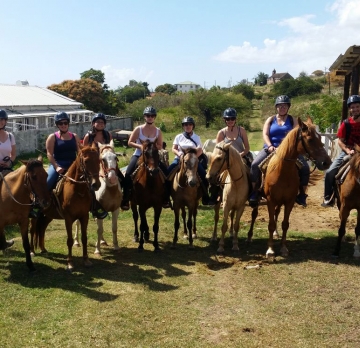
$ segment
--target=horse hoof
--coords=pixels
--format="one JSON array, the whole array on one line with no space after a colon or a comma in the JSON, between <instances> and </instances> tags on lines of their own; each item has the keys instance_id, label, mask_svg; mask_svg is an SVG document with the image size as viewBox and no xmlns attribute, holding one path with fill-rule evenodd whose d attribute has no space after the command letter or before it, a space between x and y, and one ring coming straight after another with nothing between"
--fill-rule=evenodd
<instances>
[{"instance_id":1,"label":"horse hoof","mask_svg":"<svg viewBox=\"0 0 360 348\"><path fill-rule=\"evenodd\" d=\"M73 245L75 247L80 247L80 243L76 241L75 241Z\"/></svg>"},{"instance_id":2,"label":"horse hoof","mask_svg":"<svg viewBox=\"0 0 360 348\"><path fill-rule=\"evenodd\" d=\"M184 234L183 236L184 237L182 238L187 240L188 239L188 235Z\"/></svg>"},{"instance_id":3,"label":"horse hoof","mask_svg":"<svg viewBox=\"0 0 360 348\"><path fill-rule=\"evenodd\" d=\"M139 242L139 237L134 237L133 241L137 243Z\"/></svg>"},{"instance_id":4,"label":"horse hoof","mask_svg":"<svg viewBox=\"0 0 360 348\"><path fill-rule=\"evenodd\" d=\"M101 254L100 250L96 249L94 252L95 255L97 255L101 256Z\"/></svg>"},{"instance_id":5,"label":"horse hoof","mask_svg":"<svg viewBox=\"0 0 360 348\"><path fill-rule=\"evenodd\" d=\"M100 243L100 245L108 246L107 242L104 240L103 239Z\"/></svg>"},{"instance_id":6,"label":"horse hoof","mask_svg":"<svg viewBox=\"0 0 360 348\"><path fill-rule=\"evenodd\" d=\"M40 254L46 254L49 252L45 249L44 249L40 251Z\"/></svg>"},{"instance_id":7,"label":"horse hoof","mask_svg":"<svg viewBox=\"0 0 360 348\"><path fill-rule=\"evenodd\" d=\"M75 268L71 265L67 265L66 270L67 272L72 273L74 269Z\"/></svg>"},{"instance_id":8,"label":"horse hoof","mask_svg":"<svg viewBox=\"0 0 360 348\"><path fill-rule=\"evenodd\" d=\"M192 251L193 250L196 248L192 245L189 245L188 249Z\"/></svg>"},{"instance_id":9,"label":"horse hoof","mask_svg":"<svg viewBox=\"0 0 360 348\"><path fill-rule=\"evenodd\" d=\"M115 251L119 251L120 249L121 248L117 245L113 247L114 252Z\"/></svg>"},{"instance_id":10,"label":"horse hoof","mask_svg":"<svg viewBox=\"0 0 360 348\"><path fill-rule=\"evenodd\" d=\"M36 255L34 252L30 252L30 256L33 257L37 256Z\"/></svg>"},{"instance_id":11,"label":"horse hoof","mask_svg":"<svg viewBox=\"0 0 360 348\"><path fill-rule=\"evenodd\" d=\"M193 234L192 237L193 239L197 239L197 234Z\"/></svg>"}]
</instances>

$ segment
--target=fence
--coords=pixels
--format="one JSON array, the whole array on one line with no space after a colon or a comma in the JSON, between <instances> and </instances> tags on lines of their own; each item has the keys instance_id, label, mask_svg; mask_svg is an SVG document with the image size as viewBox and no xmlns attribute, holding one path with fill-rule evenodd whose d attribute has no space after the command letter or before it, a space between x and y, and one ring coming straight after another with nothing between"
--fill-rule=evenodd
<instances>
[{"instance_id":1,"label":"fence","mask_svg":"<svg viewBox=\"0 0 360 348\"><path fill-rule=\"evenodd\" d=\"M46 128L42 129L34 129L20 130L13 132L16 140L17 155L20 155L28 153L38 152L46 153L45 148L45 143L47 138L50 133L55 131L57 128ZM133 119L130 115L129 117L120 117L107 118L106 128L108 131L121 129L124 130L133 130ZM70 131L77 134L81 138L90 130L91 124L88 122L81 123L70 123ZM9 124L8 123L7 128L13 128L13 125Z\"/></svg>"}]
</instances>

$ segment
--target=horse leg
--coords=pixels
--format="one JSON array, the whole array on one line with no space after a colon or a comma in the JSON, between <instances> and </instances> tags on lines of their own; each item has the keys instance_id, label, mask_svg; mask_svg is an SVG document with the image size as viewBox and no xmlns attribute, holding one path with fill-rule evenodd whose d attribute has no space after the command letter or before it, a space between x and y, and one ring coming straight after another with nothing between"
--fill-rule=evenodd
<instances>
[{"instance_id":1,"label":"horse leg","mask_svg":"<svg viewBox=\"0 0 360 348\"><path fill-rule=\"evenodd\" d=\"M188 232L192 233L190 232L192 231L188 231L186 223L186 213L185 206L182 206L181 209L182 214L183 228L184 228L183 237L184 239L188 239L189 235L188 234Z\"/></svg>"},{"instance_id":2,"label":"horse leg","mask_svg":"<svg viewBox=\"0 0 360 348\"><path fill-rule=\"evenodd\" d=\"M103 239L103 220L101 219L96 219L97 227L97 240L95 244L95 252L93 253L101 255L101 246Z\"/></svg>"},{"instance_id":3,"label":"horse leg","mask_svg":"<svg viewBox=\"0 0 360 348\"><path fill-rule=\"evenodd\" d=\"M197 228L196 224L197 212L197 204L194 208L193 213L193 239L196 239L197 237Z\"/></svg>"},{"instance_id":4,"label":"horse leg","mask_svg":"<svg viewBox=\"0 0 360 348\"><path fill-rule=\"evenodd\" d=\"M180 225L179 216L180 210L180 206L179 208L178 204L174 203L174 208L173 206L174 212L174 234L172 248L173 250L174 248L175 250L178 239L178 232Z\"/></svg>"},{"instance_id":5,"label":"horse leg","mask_svg":"<svg viewBox=\"0 0 360 348\"><path fill-rule=\"evenodd\" d=\"M273 234L276 228L275 215L275 208L273 204L269 202L267 203L268 207L268 214L269 218L268 229L269 234L268 245L268 249L266 253L266 257L269 258L270 258L274 257L275 253L273 247Z\"/></svg>"},{"instance_id":6,"label":"horse leg","mask_svg":"<svg viewBox=\"0 0 360 348\"><path fill-rule=\"evenodd\" d=\"M132 213L134 222L134 229L135 227L134 236L134 242L139 242L139 238L138 223L139 214L138 213L137 206L135 204L131 204Z\"/></svg>"},{"instance_id":7,"label":"horse leg","mask_svg":"<svg viewBox=\"0 0 360 348\"><path fill-rule=\"evenodd\" d=\"M85 267L89 267L93 265L89 259L87 249L87 230L89 218L88 214L85 215L85 216L80 219L81 231L81 239L83 246L83 259L84 265Z\"/></svg>"},{"instance_id":8,"label":"horse leg","mask_svg":"<svg viewBox=\"0 0 360 348\"><path fill-rule=\"evenodd\" d=\"M194 249L193 242L192 227L193 213L193 209L189 208L188 209L188 215L187 224L187 228L189 232L189 249Z\"/></svg>"},{"instance_id":9,"label":"horse leg","mask_svg":"<svg viewBox=\"0 0 360 348\"><path fill-rule=\"evenodd\" d=\"M360 230L360 220L359 211L357 214L357 223L355 229L355 239L354 254L354 258L360 258L359 244Z\"/></svg>"},{"instance_id":10,"label":"horse leg","mask_svg":"<svg viewBox=\"0 0 360 348\"><path fill-rule=\"evenodd\" d=\"M65 225L67 233L67 245L68 249L67 264L67 268L66 268L68 271L72 271L74 268L72 257L72 248L74 240L73 241L72 232L72 221L68 219L65 219ZM83 233L82 226L81 227L82 236L83 238ZM82 241L83 243L83 239L82 237Z\"/></svg>"},{"instance_id":11,"label":"horse leg","mask_svg":"<svg viewBox=\"0 0 360 348\"><path fill-rule=\"evenodd\" d=\"M221 229L222 233L220 238L219 245L217 252L219 254L223 254L224 252L224 237L226 232L228 228L228 221L229 209L226 207L224 207L223 218L223 223Z\"/></svg>"},{"instance_id":12,"label":"horse leg","mask_svg":"<svg viewBox=\"0 0 360 348\"><path fill-rule=\"evenodd\" d=\"M113 247L115 251L120 250L120 248L118 244L117 233L117 225L119 213L120 209L118 208L113 212L112 213L112 224L113 242Z\"/></svg>"},{"instance_id":13,"label":"horse leg","mask_svg":"<svg viewBox=\"0 0 360 348\"><path fill-rule=\"evenodd\" d=\"M248 237L246 242L248 243L248 244L252 242L253 232L255 222L258 215L258 206L254 207L252 210L251 218L252 216L250 228L248 232Z\"/></svg>"},{"instance_id":14,"label":"horse leg","mask_svg":"<svg viewBox=\"0 0 360 348\"><path fill-rule=\"evenodd\" d=\"M76 220L75 223L75 227L74 242L74 246L79 247L80 247L79 238L80 224L79 220Z\"/></svg>"},{"instance_id":15,"label":"horse leg","mask_svg":"<svg viewBox=\"0 0 360 348\"><path fill-rule=\"evenodd\" d=\"M35 268L31 258L30 247L29 237L28 232L29 219L24 219L19 225L21 233L23 246L25 253L26 260L26 264L30 271L35 271Z\"/></svg>"},{"instance_id":16,"label":"horse leg","mask_svg":"<svg viewBox=\"0 0 360 348\"><path fill-rule=\"evenodd\" d=\"M239 251L238 242L238 234L240 227L240 219L242 215L245 208L245 205L242 205L236 212L234 227L233 242L232 251Z\"/></svg>"},{"instance_id":17,"label":"horse leg","mask_svg":"<svg viewBox=\"0 0 360 348\"><path fill-rule=\"evenodd\" d=\"M153 227L154 237L153 245L155 249L155 251L159 251L160 249L158 242L158 241L159 221L162 209L162 205L161 205L157 207L154 207L154 223Z\"/></svg>"},{"instance_id":18,"label":"horse leg","mask_svg":"<svg viewBox=\"0 0 360 348\"><path fill-rule=\"evenodd\" d=\"M142 208L139 206L140 224L140 238L139 243L138 250L141 251L145 248L143 246L144 244L144 232L147 228L148 229L146 217L146 211Z\"/></svg>"},{"instance_id":19,"label":"horse leg","mask_svg":"<svg viewBox=\"0 0 360 348\"><path fill-rule=\"evenodd\" d=\"M277 206L275 210L275 230L273 234L273 238L278 239L279 237L278 230L277 232L278 217L280 213L281 209L281 206Z\"/></svg>"},{"instance_id":20,"label":"horse leg","mask_svg":"<svg viewBox=\"0 0 360 348\"><path fill-rule=\"evenodd\" d=\"M289 254L289 252L286 246L286 241L287 233L289 226L289 218L293 207L293 203L292 205L285 205L284 210L284 218L282 224L282 235L281 244L280 253L283 257L287 257Z\"/></svg>"},{"instance_id":21,"label":"horse leg","mask_svg":"<svg viewBox=\"0 0 360 348\"><path fill-rule=\"evenodd\" d=\"M220 202L214 206L214 227L212 237L210 241L217 241L217 229L219 218L220 204L221 204Z\"/></svg>"},{"instance_id":22,"label":"horse leg","mask_svg":"<svg viewBox=\"0 0 360 348\"><path fill-rule=\"evenodd\" d=\"M230 213L230 227L229 231L230 237L233 237L234 233L234 221L235 211L233 208Z\"/></svg>"},{"instance_id":23,"label":"horse leg","mask_svg":"<svg viewBox=\"0 0 360 348\"><path fill-rule=\"evenodd\" d=\"M32 240L30 248L32 248L32 254L35 255L35 251L34 246L35 244L35 249L38 245L41 253L47 253L47 250L45 248L44 237L45 239L45 232L47 227L52 220L52 219L47 217L43 215L41 215L36 219L31 219L31 225L30 229L31 239Z\"/></svg>"},{"instance_id":24,"label":"horse leg","mask_svg":"<svg viewBox=\"0 0 360 348\"><path fill-rule=\"evenodd\" d=\"M333 256L335 257L339 257L340 250L341 248L341 244L346 232L346 224L348 217L350 213L350 210L344 207L343 203L340 208L339 214L340 218L340 225L338 231L338 236L334 252L333 251ZM355 234L357 230L359 225L359 221L357 221L355 232Z\"/></svg>"}]
</instances>

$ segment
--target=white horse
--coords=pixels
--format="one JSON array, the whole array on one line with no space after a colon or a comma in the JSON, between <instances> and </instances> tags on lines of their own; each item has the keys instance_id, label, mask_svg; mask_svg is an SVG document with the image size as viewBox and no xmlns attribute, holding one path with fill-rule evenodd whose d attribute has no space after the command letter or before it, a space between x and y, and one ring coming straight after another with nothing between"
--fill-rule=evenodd
<instances>
[{"instance_id":1,"label":"white horse","mask_svg":"<svg viewBox=\"0 0 360 348\"><path fill-rule=\"evenodd\" d=\"M100 159L101 163L100 174L101 187L95 193L97 199L105 210L112 213L112 223L113 245L114 250L120 250L117 238L117 222L119 214L120 205L122 198L122 193L117 174L119 170L118 165L117 155L115 154L113 141L111 140L110 144L104 144L106 145L99 144ZM103 219L96 219L98 228L97 229L98 239L95 248L95 254L101 254L100 245L108 245L103 236ZM78 226L79 222L77 221L76 226L76 230L74 238L74 245L79 247L78 232Z\"/></svg>"}]
</instances>

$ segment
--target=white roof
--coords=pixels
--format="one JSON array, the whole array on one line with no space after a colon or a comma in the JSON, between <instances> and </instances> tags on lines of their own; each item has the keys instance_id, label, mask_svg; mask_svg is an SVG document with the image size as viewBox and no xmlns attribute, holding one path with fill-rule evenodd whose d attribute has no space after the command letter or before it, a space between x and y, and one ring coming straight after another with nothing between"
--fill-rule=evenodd
<instances>
[{"instance_id":1,"label":"white roof","mask_svg":"<svg viewBox=\"0 0 360 348\"><path fill-rule=\"evenodd\" d=\"M196 83L191 81L183 81L185 82L176 83L176 85L200 85Z\"/></svg>"},{"instance_id":2,"label":"white roof","mask_svg":"<svg viewBox=\"0 0 360 348\"><path fill-rule=\"evenodd\" d=\"M0 107L5 107L10 108L20 106L71 106L74 108L80 108L83 104L75 101L71 99L52 91L46 88L36 86L16 85L10 85L0 84Z\"/></svg>"}]
</instances>

